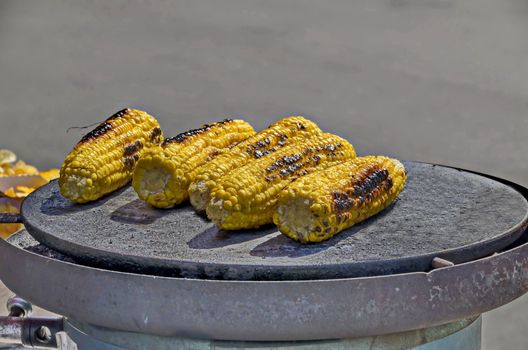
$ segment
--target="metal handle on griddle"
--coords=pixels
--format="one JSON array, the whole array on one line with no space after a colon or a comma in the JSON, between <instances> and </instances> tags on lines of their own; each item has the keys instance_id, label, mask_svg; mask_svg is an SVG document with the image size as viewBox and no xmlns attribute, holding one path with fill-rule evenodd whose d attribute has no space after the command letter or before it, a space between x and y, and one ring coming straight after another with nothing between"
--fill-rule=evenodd
<instances>
[{"instance_id":1,"label":"metal handle on griddle","mask_svg":"<svg viewBox=\"0 0 528 350\"><path fill-rule=\"evenodd\" d=\"M19 223L23 223L22 217L21 214L11 213L0 213L0 224L6 224Z\"/></svg>"},{"instance_id":2,"label":"metal handle on griddle","mask_svg":"<svg viewBox=\"0 0 528 350\"><path fill-rule=\"evenodd\" d=\"M31 304L24 300L18 297L13 297L8 300L7 305L9 316L0 316L0 344L22 345L29 347L51 349L57 349L56 333L63 331L63 317L29 317L32 310Z\"/></svg>"}]
</instances>

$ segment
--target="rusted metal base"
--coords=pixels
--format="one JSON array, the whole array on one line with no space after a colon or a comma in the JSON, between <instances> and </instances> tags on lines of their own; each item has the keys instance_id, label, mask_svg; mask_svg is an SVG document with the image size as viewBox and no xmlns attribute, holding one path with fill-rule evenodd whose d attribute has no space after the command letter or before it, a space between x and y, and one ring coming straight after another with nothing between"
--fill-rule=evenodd
<instances>
[{"instance_id":1,"label":"rusted metal base","mask_svg":"<svg viewBox=\"0 0 528 350\"><path fill-rule=\"evenodd\" d=\"M336 340L291 342L240 342L218 341L152 336L144 334L117 331L80 323L72 320L66 321L66 331L79 350L92 349L110 350L139 349L174 349L201 350L220 349L224 350L261 349L277 350L282 349L309 350L361 350L365 349L390 350L410 349L419 350L438 350L442 349L459 350L479 350L481 346L481 316L475 318L462 320L440 326L388 335ZM67 347L61 350L72 350Z\"/></svg>"}]
</instances>

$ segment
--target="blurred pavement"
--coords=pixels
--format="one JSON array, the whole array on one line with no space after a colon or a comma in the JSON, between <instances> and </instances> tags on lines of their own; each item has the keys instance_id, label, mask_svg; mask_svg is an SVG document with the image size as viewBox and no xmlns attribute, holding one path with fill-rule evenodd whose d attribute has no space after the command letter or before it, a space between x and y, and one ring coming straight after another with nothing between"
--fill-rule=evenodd
<instances>
[{"instance_id":1,"label":"blurred pavement","mask_svg":"<svg viewBox=\"0 0 528 350\"><path fill-rule=\"evenodd\" d=\"M159 119L167 135L195 127L205 122L231 116L243 116L260 129L282 116L297 114L312 116L323 128L350 139L360 154L386 154L402 158L447 164L488 173L528 185L528 2L521 0L394 0L357 2L345 1L282 1L1 1L0 9L0 147L11 148L22 159L42 167L56 167L82 134L79 130L67 132L68 127L93 124L125 106L145 109ZM484 349L528 349L528 296L484 316Z\"/></svg>"}]
</instances>

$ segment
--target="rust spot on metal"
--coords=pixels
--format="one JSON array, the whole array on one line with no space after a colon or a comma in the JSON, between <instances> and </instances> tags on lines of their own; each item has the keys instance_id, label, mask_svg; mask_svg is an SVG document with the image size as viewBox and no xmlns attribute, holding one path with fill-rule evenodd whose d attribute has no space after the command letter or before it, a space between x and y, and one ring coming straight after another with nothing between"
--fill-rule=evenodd
<instances>
[{"instance_id":1,"label":"rust spot on metal","mask_svg":"<svg viewBox=\"0 0 528 350\"><path fill-rule=\"evenodd\" d=\"M174 143L180 143L184 142L191 137L197 135L201 134L213 128L218 127L233 121L232 119L226 119L222 121L209 124L206 124L201 127L196 129L192 129L185 132L179 134L171 138L168 138L163 141L163 145Z\"/></svg>"}]
</instances>

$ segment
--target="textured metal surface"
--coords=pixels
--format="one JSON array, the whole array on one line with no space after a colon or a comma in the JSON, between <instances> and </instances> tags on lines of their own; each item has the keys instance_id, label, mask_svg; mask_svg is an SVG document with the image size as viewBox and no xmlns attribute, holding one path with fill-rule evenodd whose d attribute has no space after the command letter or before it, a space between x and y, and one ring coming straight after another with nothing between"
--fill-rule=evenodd
<instances>
[{"instance_id":1,"label":"textured metal surface","mask_svg":"<svg viewBox=\"0 0 528 350\"><path fill-rule=\"evenodd\" d=\"M20 344L25 346L49 349L57 349L56 333L63 330L63 317L0 317L0 343L7 343L11 345Z\"/></svg>"},{"instance_id":2,"label":"textured metal surface","mask_svg":"<svg viewBox=\"0 0 528 350\"><path fill-rule=\"evenodd\" d=\"M225 350L240 350L249 349L272 350L292 349L299 350L397 350L407 349L422 350L445 349L476 350L480 349L481 316L474 318L461 320L449 324L428 328L386 335L348 339L315 341L277 342L241 342L195 339L172 337L163 337L144 334L117 331L80 323L70 320L65 321L65 329L81 350L91 349L106 350L145 349L167 350L171 349L202 350L220 349Z\"/></svg>"},{"instance_id":3,"label":"textured metal surface","mask_svg":"<svg viewBox=\"0 0 528 350\"><path fill-rule=\"evenodd\" d=\"M0 253L10 264L0 264L0 277L7 286L17 294L46 309L82 322L119 330L167 336L177 336L204 339L271 341L337 339L393 333L445 324L485 312L507 303L528 292L528 244L522 244L501 253L474 261L431 271L372 277L326 280L298 281L222 281L161 277L104 270L61 261L28 251L6 241L0 241ZM15 235L14 239L27 233L23 232Z\"/></svg>"},{"instance_id":4,"label":"textured metal surface","mask_svg":"<svg viewBox=\"0 0 528 350\"><path fill-rule=\"evenodd\" d=\"M183 206L169 210L152 209L139 200L131 188L126 188L97 202L85 205L74 205L60 195L55 181L35 192L24 201L22 211L27 229L38 240L48 246L92 265L116 270L169 276L216 279L260 280L340 278L429 270L433 258L438 256L456 263L467 261L490 254L513 242L523 231L528 219L528 203L519 192L499 182L468 172L423 163L405 162L409 177L407 186L396 203L380 214L320 244L304 245L291 241L271 227L260 230L239 232L222 232L204 218L196 214L191 207Z\"/></svg>"}]
</instances>

